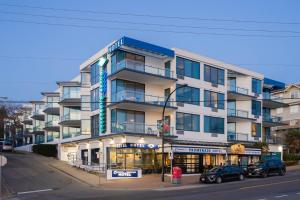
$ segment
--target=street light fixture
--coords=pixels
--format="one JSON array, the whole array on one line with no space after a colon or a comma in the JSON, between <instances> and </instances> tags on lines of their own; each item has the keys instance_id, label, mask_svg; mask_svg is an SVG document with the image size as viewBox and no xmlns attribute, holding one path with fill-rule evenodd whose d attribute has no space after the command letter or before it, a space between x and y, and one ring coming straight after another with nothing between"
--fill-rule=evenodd
<instances>
[{"instance_id":1,"label":"street light fixture","mask_svg":"<svg viewBox=\"0 0 300 200\"><path fill-rule=\"evenodd\" d=\"M162 142L162 168L161 181L164 182L165 168L165 159L164 148L165 138L164 127L165 121L164 117L165 113L165 109L169 100L171 96L176 90L180 88L187 87L187 84L182 84L184 85L181 85L175 88L168 96L165 101L162 114L162 128L161 132Z\"/></svg>"}]
</instances>

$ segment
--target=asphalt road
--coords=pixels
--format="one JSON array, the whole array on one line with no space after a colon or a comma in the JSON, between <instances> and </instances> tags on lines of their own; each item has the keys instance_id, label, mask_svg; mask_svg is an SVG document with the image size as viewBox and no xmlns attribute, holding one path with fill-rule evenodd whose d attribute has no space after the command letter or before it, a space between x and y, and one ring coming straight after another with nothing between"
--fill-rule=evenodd
<instances>
[{"instance_id":1,"label":"asphalt road","mask_svg":"<svg viewBox=\"0 0 300 200\"><path fill-rule=\"evenodd\" d=\"M133 200L137 199L150 200L165 200L169 199L176 200L190 200L194 199L209 200L220 200L224 199L237 200L269 200L273 199L300 200L300 171L289 172L283 177L277 176L269 177L265 179L259 178L253 178L240 182L241 181L219 184L202 184L183 187L152 190L141 190L137 191L121 190L104 190L87 185L49 166L49 159L26 154L11 154L5 154L8 160L8 164L3 169L3 176L6 187L12 194L8 197L3 197L3 199L15 199L46 200L51 199L60 200L64 199L81 200L85 199L92 200L104 200L108 199L112 200Z\"/></svg>"}]
</instances>

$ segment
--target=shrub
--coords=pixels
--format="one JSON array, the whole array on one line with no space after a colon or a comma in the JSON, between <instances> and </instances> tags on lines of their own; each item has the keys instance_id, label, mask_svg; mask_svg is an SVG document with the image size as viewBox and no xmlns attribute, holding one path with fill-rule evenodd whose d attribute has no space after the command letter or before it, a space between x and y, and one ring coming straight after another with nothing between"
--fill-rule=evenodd
<instances>
[{"instance_id":1,"label":"shrub","mask_svg":"<svg viewBox=\"0 0 300 200\"><path fill-rule=\"evenodd\" d=\"M56 145L50 144L35 144L37 145L33 145L32 150L35 153L40 154L44 156L51 157L57 157L57 150Z\"/></svg>"}]
</instances>

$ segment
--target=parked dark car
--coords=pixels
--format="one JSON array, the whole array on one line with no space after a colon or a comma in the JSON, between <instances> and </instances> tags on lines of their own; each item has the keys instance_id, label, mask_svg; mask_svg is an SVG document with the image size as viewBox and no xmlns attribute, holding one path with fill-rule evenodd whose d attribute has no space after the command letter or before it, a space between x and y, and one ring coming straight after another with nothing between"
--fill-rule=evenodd
<instances>
[{"instance_id":1,"label":"parked dark car","mask_svg":"<svg viewBox=\"0 0 300 200\"><path fill-rule=\"evenodd\" d=\"M238 166L222 166L218 167L215 167L202 174L200 177L200 182L209 183L221 183L225 181L240 180L240 181L244 180L245 176L244 177L244 172L242 168Z\"/></svg>"},{"instance_id":2,"label":"parked dark car","mask_svg":"<svg viewBox=\"0 0 300 200\"><path fill-rule=\"evenodd\" d=\"M260 161L252 165L250 165L248 166L246 175L250 177L253 176L266 177L271 174L278 174L282 176L285 175L286 171L286 168L285 163L280 160L266 160L264 161Z\"/></svg>"}]
</instances>

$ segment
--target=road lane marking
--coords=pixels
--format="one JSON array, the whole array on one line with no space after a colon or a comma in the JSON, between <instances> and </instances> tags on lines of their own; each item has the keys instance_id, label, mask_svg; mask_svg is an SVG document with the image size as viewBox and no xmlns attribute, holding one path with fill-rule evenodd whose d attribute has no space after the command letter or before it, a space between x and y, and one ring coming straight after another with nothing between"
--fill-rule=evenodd
<instances>
[{"instance_id":1,"label":"road lane marking","mask_svg":"<svg viewBox=\"0 0 300 200\"><path fill-rule=\"evenodd\" d=\"M33 193L44 192L51 191L54 189L44 189L40 190L29 191L21 192L17 192L17 195L19 195Z\"/></svg>"},{"instance_id":2,"label":"road lane marking","mask_svg":"<svg viewBox=\"0 0 300 200\"><path fill-rule=\"evenodd\" d=\"M256 185L243 187L239 188L242 190L245 189L249 189L261 187L265 187L275 185L286 183L295 182L300 181L300 179L294 179L296 180L292 180L286 181L278 182L266 184Z\"/></svg>"},{"instance_id":3,"label":"road lane marking","mask_svg":"<svg viewBox=\"0 0 300 200\"><path fill-rule=\"evenodd\" d=\"M277 195L279 196L275 196L275 198L279 198L286 197L289 195Z\"/></svg>"}]
</instances>

